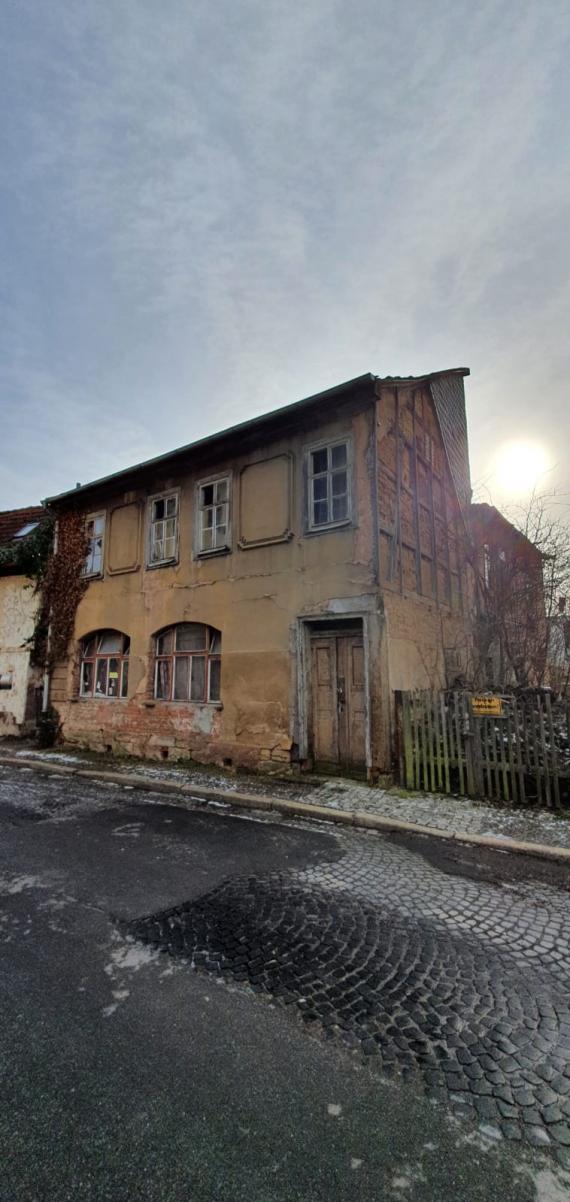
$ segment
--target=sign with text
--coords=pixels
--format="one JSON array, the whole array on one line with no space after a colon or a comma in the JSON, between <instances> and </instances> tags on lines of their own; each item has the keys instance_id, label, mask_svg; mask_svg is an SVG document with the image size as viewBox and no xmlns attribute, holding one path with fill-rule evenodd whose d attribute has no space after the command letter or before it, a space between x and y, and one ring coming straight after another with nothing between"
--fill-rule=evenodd
<instances>
[{"instance_id":1,"label":"sign with text","mask_svg":"<svg viewBox=\"0 0 570 1202\"><path fill-rule=\"evenodd\" d=\"M501 697L490 695L476 695L471 698L472 711L475 716L491 716L500 717L503 713L503 703Z\"/></svg>"}]
</instances>

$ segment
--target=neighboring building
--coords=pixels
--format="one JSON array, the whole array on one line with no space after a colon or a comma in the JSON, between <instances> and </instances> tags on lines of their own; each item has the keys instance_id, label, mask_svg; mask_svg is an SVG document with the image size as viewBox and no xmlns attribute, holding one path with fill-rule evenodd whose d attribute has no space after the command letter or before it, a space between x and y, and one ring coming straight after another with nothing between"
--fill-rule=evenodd
<instances>
[{"instance_id":1,"label":"neighboring building","mask_svg":"<svg viewBox=\"0 0 570 1202\"><path fill-rule=\"evenodd\" d=\"M41 674L30 666L30 652L28 642L32 635L38 606L38 599L27 576L22 574L18 563L22 544L38 526L44 510L38 506L4 512L0 512L0 735L24 735L34 728L38 713Z\"/></svg>"},{"instance_id":2,"label":"neighboring building","mask_svg":"<svg viewBox=\"0 0 570 1202\"><path fill-rule=\"evenodd\" d=\"M459 659L469 651L469 573L461 553L470 488L463 380L466 368L419 377L381 379L369 374L310 398L49 500L60 526L71 512L83 512L89 541L85 569L89 584L77 608L74 640L67 658L53 667L50 698L59 715L65 740L97 749L257 768L315 767L377 776L392 766L393 690L444 684L448 649Z\"/></svg>"},{"instance_id":3,"label":"neighboring building","mask_svg":"<svg viewBox=\"0 0 570 1202\"><path fill-rule=\"evenodd\" d=\"M477 620L475 631L475 651L478 662L476 673L480 684L499 688L536 686L545 683L548 636L543 581L543 559L541 551L494 506L483 503L470 506L470 518L476 578Z\"/></svg>"},{"instance_id":4,"label":"neighboring building","mask_svg":"<svg viewBox=\"0 0 570 1202\"><path fill-rule=\"evenodd\" d=\"M548 656L548 681L555 694L565 697L570 696L570 616L567 605L567 598L562 596L558 598L557 610L549 619Z\"/></svg>"}]
</instances>

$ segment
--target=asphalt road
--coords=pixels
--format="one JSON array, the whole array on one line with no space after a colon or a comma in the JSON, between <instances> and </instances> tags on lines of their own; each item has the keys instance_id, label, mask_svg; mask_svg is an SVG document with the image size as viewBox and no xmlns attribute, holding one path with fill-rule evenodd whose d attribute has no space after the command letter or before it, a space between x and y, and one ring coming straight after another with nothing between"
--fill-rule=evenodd
<instances>
[{"instance_id":1,"label":"asphalt road","mask_svg":"<svg viewBox=\"0 0 570 1202\"><path fill-rule=\"evenodd\" d=\"M5 1202L290 1202L392 1201L444 1202L561 1202L570 1196L566 1130L568 951L570 903L565 872L509 857L440 850L426 844L179 808L149 794L13 769L0 770L0 1069L0 1198ZM514 1115L497 1107L512 1089ZM531 1097L515 1099L522 1073ZM519 1127L522 1137L508 1138L504 1123Z\"/></svg>"}]
</instances>

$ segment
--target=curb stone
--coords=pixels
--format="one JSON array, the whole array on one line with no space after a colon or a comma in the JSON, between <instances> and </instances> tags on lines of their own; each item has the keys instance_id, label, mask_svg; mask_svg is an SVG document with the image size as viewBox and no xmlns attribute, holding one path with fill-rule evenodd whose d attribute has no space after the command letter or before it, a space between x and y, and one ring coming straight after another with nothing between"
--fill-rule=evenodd
<instances>
[{"instance_id":1,"label":"curb stone","mask_svg":"<svg viewBox=\"0 0 570 1202\"><path fill-rule=\"evenodd\" d=\"M0 766L27 768L35 771L102 781L135 788L149 792L158 792L191 800L218 801L230 807L279 812L287 815L320 820L380 832L397 832L483 847L513 854L520 854L570 864L570 849L491 836L479 835L461 831L451 832L394 818L389 818L358 811L344 811L321 805L245 793L191 785L182 782L154 780L133 774L82 768L10 755L0 755Z\"/></svg>"}]
</instances>

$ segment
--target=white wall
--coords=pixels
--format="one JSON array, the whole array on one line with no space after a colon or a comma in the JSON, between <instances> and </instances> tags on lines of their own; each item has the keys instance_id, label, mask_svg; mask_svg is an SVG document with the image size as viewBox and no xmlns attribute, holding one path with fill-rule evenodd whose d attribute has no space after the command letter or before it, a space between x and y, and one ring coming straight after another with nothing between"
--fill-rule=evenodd
<instances>
[{"instance_id":1,"label":"white wall","mask_svg":"<svg viewBox=\"0 0 570 1202\"><path fill-rule=\"evenodd\" d=\"M11 688L0 688L0 734L18 734L25 717L29 683L39 683L39 673L29 668L29 652L23 645L33 632L34 622L38 601L26 577L20 576L0 576L0 678L11 677Z\"/></svg>"}]
</instances>

